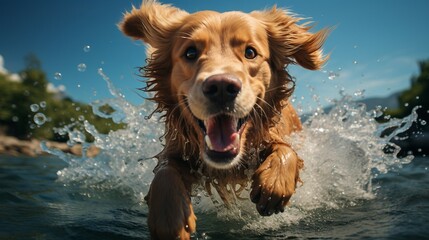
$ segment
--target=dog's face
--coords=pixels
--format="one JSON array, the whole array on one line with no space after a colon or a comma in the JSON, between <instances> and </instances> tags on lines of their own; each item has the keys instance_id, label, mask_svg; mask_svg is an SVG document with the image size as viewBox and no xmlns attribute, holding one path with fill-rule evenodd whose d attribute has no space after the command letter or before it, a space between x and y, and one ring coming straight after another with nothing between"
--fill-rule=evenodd
<instances>
[{"instance_id":1,"label":"dog's face","mask_svg":"<svg viewBox=\"0 0 429 240\"><path fill-rule=\"evenodd\" d=\"M209 166L220 169L226 169L236 165L240 162L246 138L251 140L251 136L246 136L247 130L252 124L251 112L258 108L262 109L271 101L266 98L274 98L290 79L283 79L275 74L284 70L285 65L295 61L309 69L318 69L323 62L320 49L325 34L314 35L307 32L308 28L296 25L297 19L288 16L284 11L275 9L265 12L255 12L248 14L237 12L222 13L207 11L190 14L169 6L148 2L139 9L126 14L121 27L126 34L146 42L153 48L150 70L156 85L166 85L154 87L160 104L164 104L167 111L180 111L179 117L184 119L184 123L191 126L198 135L200 152L203 159ZM272 106L265 109L273 111Z\"/></svg>"},{"instance_id":2,"label":"dog's face","mask_svg":"<svg viewBox=\"0 0 429 240\"><path fill-rule=\"evenodd\" d=\"M177 96L183 112L187 112L188 122L195 122L204 140L202 146L203 159L210 165L217 168L227 168L237 163L240 158L244 141L243 133L250 113L259 99L263 99L271 78L271 73L268 61L269 57L269 51L267 35L261 23L248 15L241 13L229 13L221 14L214 12L203 12L189 16L172 40L172 56L173 62L171 80L173 94Z\"/></svg>"}]
</instances>

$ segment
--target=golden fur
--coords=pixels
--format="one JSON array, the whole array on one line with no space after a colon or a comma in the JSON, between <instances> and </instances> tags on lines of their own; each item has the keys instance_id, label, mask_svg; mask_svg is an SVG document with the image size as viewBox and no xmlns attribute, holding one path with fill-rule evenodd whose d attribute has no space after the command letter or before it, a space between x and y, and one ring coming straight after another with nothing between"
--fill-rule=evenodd
<instances>
[{"instance_id":1,"label":"golden fur","mask_svg":"<svg viewBox=\"0 0 429 240\"><path fill-rule=\"evenodd\" d=\"M240 197L241 190L250 186L250 199L256 204L256 208L261 215L269 215L283 211L295 189L303 163L286 139L292 132L301 130L301 123L294 109L288 100L293 91L294 83L285 68L288 64L298 64L310 70L319 69L328 58L322 55L321 47L329 30L310 33L307 25L298 25L299 19L276 7L269 10L249 13L204 11L191 14L171 6L152 1L144 1L139 9L133 8L131 12L126 13L120 27L125 34L135 39L140 39L149 45L150 51L146 66L142 68L143 76L148 78L145 91L152 93L151 98L157 105L155 112L163 113L165 124L165 147L158 156L158 163L148 196L149 212L148 223L152 238L157 239L189 239L190 235L196 228L196 220L191 203L192 184L203 184L211 195L213 186L227 206Z\"/></svg>"}]
</instances>

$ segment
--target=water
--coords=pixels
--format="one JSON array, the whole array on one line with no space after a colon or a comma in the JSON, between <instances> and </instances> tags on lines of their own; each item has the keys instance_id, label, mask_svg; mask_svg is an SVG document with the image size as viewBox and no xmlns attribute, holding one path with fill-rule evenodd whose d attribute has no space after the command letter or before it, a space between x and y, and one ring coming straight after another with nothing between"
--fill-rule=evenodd
<instances>
[{"instance_id":1,"label":"water","mask_svg":"<svg viewBox=\"0 0 429 240\"><path fill-rule=\"evenodd\" d=\"M62 78L62 74L59 72L55 72L54 74L54 78L57 80L61 80Z\"/></svg>"},{"instance_id":2,"label":"water","mask_svg":"<svg viewBox=\"0 0 429 240\"><path fill-rule=\"evenodd\" d=\"M0 156L0 239L149 239L148 230L146 225L147 207L135 200L135 196L116 188L94 187L90 188L58 181L57 171L65 168L68 164L56 157L22 158ZM399 170L380 175L372 181L377 188L375 196L369 199L355 199L354 205L332 207L322 206L312 209L303 207L284 213L284 217L275 216L266 218L239 219L201 210L197 211L199 240L203 234L213 239L284 239L288 238L309 239L424 239L429 233L427 228L429 208L429 195L428 158L417 158ZM300 212L299 220L294 220L294 216ZM285 221L289 217L289 222Z\"/></svg>"},{"instance_id":3,"label":"water","mask_svg":"<svg viewBox=\"0 0 429 240\"><path fill-rule=\"evenodd\" d=\"M260 217L249 200L243 201L232 209L225 209L217 196L209 196L197 188L194 193L193 200L197 217L197 232L193 239L284 239L288 238L309 239L395 239L426 238L429 233L429 192L428 157L397 157L400 148L388 142L398 134L409 128L411 123L418 120L415 113L404 119L391 119L388 123L379 124L373 119L380 114L379 110L366 109L365 105L353 102L353 97L343 94L334 103L334 108L328 113L323 113L320 109L313 111L304 124L304 131L288 139L306 162L301 177L304 183L298 189L285 213L268 217ZM156 163L152 157L161 149L163 125L157 122L158 116L150 116L154 106L147 101L138 107L126 101L122 93L115 88L109 78L99 68L99 73L108 85L112 98L99 100L92 103L93 112L102 117L109 118L118 123L126 123L128 128L104 135L99 133L92 125L83 119L56 130L59 134L70 136L69 145L83 143L83 153L89 147L84 134L73 127L83 121L84 129L96 138L94 144L103 151L95 158L77 157L43 146L54 156L33 158L19 158L0 156L0 239L149 239L146 223L148 209L143 200L153 177L152 170ZM107 103L116 111L111 114L104 114L99 108ZM390 135L379 137L384 129L395 128ZM390 145L390 153L383 153L386 144ZM248 199L248 192L244 191L241 196Z\"/></svg>"},{"instance_id":4,"label":"water","mask_svg":"<svg viewBox=\"0 0 429 240\"><path fill-rule=\"evenodd\" d=\"M45 109L47 105L46 101L41 101L39 104L41 108Z\"/></svg>"},{"instance_id":5,"label":"water","mask_svg":"<svg viewBox=\"0 0 429 240\"><path fill-rule=\"evenodd\" d=\"M33 158L0 156L0 239L134 239L147 239L147 230L144 224L147 210L145 206L137 204L130 197L115 189L103 190L104 189L95 190L85 189L78 186L69 185L57 180L57 171L64 168L68 165L56 156Z\"/></svg>"},{"instance_id":6,"label":"water","mask_svg":"<svg viewBox=\"0 0 429 240\"><path fill-rule=\"evenodd\" d=\"M91 47L92 46L87 45L83 47L83 51L86 53L90 51Z\"/></svg>"},{"instance_id":7,"label":"water","mask_svg":"<svg viewBox=\"0 0 429 240\"><path fill-rule=\"evenodd\" d=\"M81 63L77 65L77 68L79 72L83 72L86 71L87 66L86 65L85 63Z\"/></svg>"},{"instance_id":8,"label":"water","mask_svg":"<svg viewBox=\"0 0 429 240\"><path fill-rule=\"evenodd\" d=\"M39 126L44 124L47 120L46 116L42 113L39 112L35 114L33 118L34 122L38 125L39 125Z\"/></svg>"},{"instance_id":9,"label":"water","mask_svg":"<svg viewBox=\"0 0 429 240\"><path fill-rule=\"evenodd\" d=\"M32 104L31 103L30 108L32 112L36 112L39 111L40 108L38 104Z\"/></svg>"}]
</instances>

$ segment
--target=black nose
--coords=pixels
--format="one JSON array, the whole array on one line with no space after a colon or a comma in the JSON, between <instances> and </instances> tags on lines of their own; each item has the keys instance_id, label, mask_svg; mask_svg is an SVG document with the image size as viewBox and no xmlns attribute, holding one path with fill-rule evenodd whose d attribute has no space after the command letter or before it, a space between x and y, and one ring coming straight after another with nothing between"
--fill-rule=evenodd
<instances>
[{"instance_id":1,"label":"black nose","mask_svg":"<svg viewBox=\"0 0 429 240\"><path fill-rule=\"evenodd\" d=\"M241 91L242 85L241 81L236 77L232 75L224 74L214 75L209 77L204 81L202 86L202 90L204 94L210 101L222 104L226 103L231 102L235 99L240 91Z\"/></svg>"}]
</instances>

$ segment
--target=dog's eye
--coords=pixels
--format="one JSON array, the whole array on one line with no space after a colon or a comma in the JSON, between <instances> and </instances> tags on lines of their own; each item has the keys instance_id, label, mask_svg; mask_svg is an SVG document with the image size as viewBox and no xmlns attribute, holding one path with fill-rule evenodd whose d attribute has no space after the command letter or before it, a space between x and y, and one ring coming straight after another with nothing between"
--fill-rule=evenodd
<instances>
[{"instance_id":1,"label":"dog's eye","mask_svg":"<svg viewBox=\"0 0 429 240\"><path fill-rule=\"evenodd\" d=\"M252 47L246 47L245 52L245 57L248 59L252 59L256 58L257 54L256 50Z\"/></svg>"},{"instance_id":2,"label":"dog's eye","mask_svg":"<svg viewBox=\"0 0 429 240\"><path fill-rule=\"evenodd\" d=\"M196 48L192 46L192 47L187 48L184 55L186 59L191 60L195 60L197 58L198 54L198 52Z\"/></svg>"}]
</instances>

